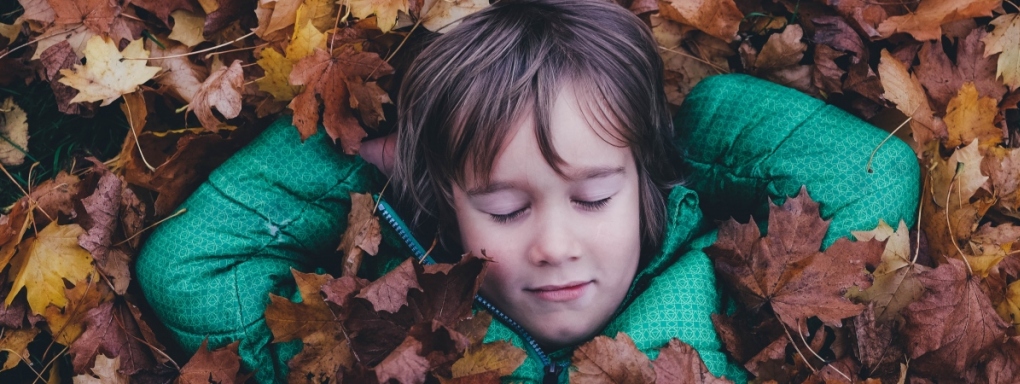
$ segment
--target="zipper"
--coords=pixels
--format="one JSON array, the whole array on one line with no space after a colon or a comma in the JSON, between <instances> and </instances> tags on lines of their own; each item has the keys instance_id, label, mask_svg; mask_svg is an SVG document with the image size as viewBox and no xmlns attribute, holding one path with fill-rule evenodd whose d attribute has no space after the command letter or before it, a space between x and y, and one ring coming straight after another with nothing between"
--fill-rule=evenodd
<instances>
[{"instance_id":1,"label":"zipper","mask_svg":"<svg viewBox=\"0 0 1020 384\"><path fill-rule=\"evenodd\" d=\"M516 322L481 295L476 295L474 300L476 304L485 309L516 332L539 358L543 365L543 383L557 383L559 375L565 367L554 363L552 361L534 338ZM385 220L412 252L418 261L425 265L437 264L413 236L409 228L386 201L377 194L375 196L378 202L378 210L381 217Z\"/></svg>"}]
</instances>

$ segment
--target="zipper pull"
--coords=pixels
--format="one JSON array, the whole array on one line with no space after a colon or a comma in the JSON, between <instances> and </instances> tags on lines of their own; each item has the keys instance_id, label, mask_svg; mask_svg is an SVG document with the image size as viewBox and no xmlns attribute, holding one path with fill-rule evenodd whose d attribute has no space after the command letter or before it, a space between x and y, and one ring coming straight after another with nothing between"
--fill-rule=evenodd
<instances>
[{"instance_id":1,"label":"zipper pull","mask_svg":"<svg viewBox=\"0 0 1020 384\"><path fill-rule=\"evenodd\" d=\"M563 367L554 363L552 363L546 367L545 372L543 379L543 384L559 384L559 376L562 371Z\"/></svg>"}]
</instances>

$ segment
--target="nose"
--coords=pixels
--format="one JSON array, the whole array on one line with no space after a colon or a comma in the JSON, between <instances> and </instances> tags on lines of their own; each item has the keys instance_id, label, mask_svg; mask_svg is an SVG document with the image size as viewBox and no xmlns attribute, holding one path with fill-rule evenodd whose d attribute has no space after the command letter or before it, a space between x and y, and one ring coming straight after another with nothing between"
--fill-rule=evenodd
<instances>
[{"instance_id":1,"label":"nose","mask_svg":"<svg viewBox=\"0 0 1020 384\"><path fill-rule=\"evenodd\" d=\"M529 251L529 261L537 266L550 265L558 265L579 259L581 255L581 240L577 225L572 225L568 214L553 212L543 215L542 220L536 220L532 233L532 242Z\"/></svg>"}]
</instances>

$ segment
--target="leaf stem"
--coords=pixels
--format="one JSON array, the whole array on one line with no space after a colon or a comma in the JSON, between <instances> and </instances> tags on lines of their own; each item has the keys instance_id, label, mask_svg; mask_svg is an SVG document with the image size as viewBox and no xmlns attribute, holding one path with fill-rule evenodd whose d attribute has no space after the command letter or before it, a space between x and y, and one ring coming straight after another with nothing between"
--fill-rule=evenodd
<instances>
[{"instance_id":1,"label":"leaf stem","mask_svg":"<svg viewBox=\"0 0 1020 384\"><path fill-rule=\"evenodd\" d=\"M40 36L16 47L12 48L0 55L0 59L2 59L11 53L15 51L35 43L39 41L43 40L60 35L60 34L74 32L84 27L84 23L74 28L50 35Z\"/></svg>"},{"instance_id":2,"label":"leaf stem","mask_svg":"<svg viewBox=\"0 0 1020 384\"><path fill-rule=\"evenodd\" d=\"M787 327L779 317L778 314L772 313L778 321L780 325L783 329L788 339L795 349L797 353L808 367L812 370L813 373L818 373L817 369L813 367L800 350L792 336L789 331Z\"/></svg>"},{"instance_id":3,"label":"leaf stem","mask_svg":"<svg viewBox=\"0 0 1020 384\"><path fill-rule=\"evenodd\" d=\"M952 191L958 172L951 181L947 193L945 209L945 215L949 237L954 246L959 253L961 260L963 260L968 270L968 276L973 276L973 270L962 250L957 243L951 224L949 213L949 205Z\"/></svg>"},{"instance_id":4,"label":"leaf stem","mask_svg":"<svg viewBox=\"0 0 1020 384\"><path fill-rule=\"evenodd\" d=\"M892 131L876 146L872 152L866 165L866 173L874 173L871 165L876 154L878 150L904 126L912 120L912 115L905 120L896 128Z\"/></svg>"},{"instance_id":5,"label":"leaf stem","mask_svg":"<svg viewBox=\"0 0 1020 384\"><path fill-rule=\"evenodd\" d=\"M112 245L115 247L123 244L133 239L142 233L168 220L187 212L187 208L183 208L171 215L160 220L137 232L126 239Z\"/></svg>"},{"instance_id":6,"label":"leaf stem","mask_svg":"<svg viewBox=\"0 0 1020 384\"><path fill-rule=\"evenodd\" d=\"M136 146L139 152L141 158L146 167L152 172L155 172L155 168L148 162L140 145L139 137L135 129L135 125L131 111L132 109L129 103L127 98L123 98L126 109L128 116L129 129L134 137Z\"/></svg>"},{"instance_id":7,"label":"leaf stem","mask_svg":"<svg viewBox=\"0 0 1020 384\"><path fill-rule=\"evenodd\" d=\"M147 61L154 60L158 60L181 57L185 57L211 51L222 47L227 46L251 36L255 34L254 31L239 37L229 42L224 43L219 45L196 51L185 53L173 55L157 57L139 58L123 58L123 60L143 60Z\"/></svg>"}]
</instances>

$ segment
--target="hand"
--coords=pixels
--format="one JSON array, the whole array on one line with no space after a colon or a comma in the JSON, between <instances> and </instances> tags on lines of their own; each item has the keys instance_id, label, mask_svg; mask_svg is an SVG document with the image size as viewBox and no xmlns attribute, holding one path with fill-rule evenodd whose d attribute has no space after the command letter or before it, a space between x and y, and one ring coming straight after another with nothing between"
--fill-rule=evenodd
<instances>
[{"instance_id":1,"label":"hand","mask_svg":"<svg viewBox=\"0 0 1020 384\"><path fill-rule=\"evenodd\" d=\"M394 162L395 145L397 140L395 133L382 137L362 142L359 154L364 160L374 165L384 174L388 176L392 173Z\"/></svg>"}]
</instances>

